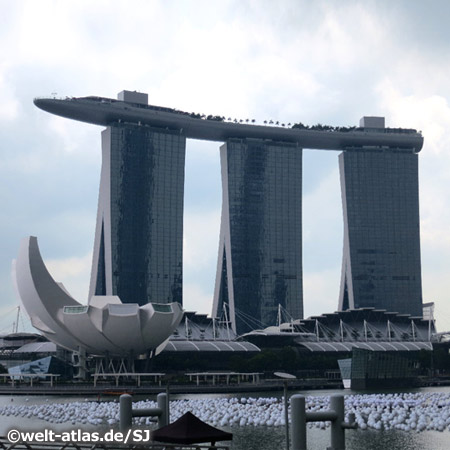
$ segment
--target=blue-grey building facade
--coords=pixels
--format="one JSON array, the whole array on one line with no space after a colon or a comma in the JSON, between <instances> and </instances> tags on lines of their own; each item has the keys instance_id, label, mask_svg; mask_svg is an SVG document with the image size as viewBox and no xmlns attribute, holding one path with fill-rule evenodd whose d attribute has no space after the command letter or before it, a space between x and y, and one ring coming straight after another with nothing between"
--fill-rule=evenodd
<instances>
[{"instance_id":1,"label":"blue-grey building facade","mask_svg":"<svg viewBox=\"0 0 450 450\"><path fill-rule=\"evenodd\" d=\"M340 154L339 159L344 221L344 241L342 275L339 302L339 310L369 307L418 316L422 316L422 300L418 177L418 156L413 150L390 148L352 148Z\"/></svg>"},{"instance_id":2,"label":"blue-grey building facade","mask_svg":"<svg viewBox=\"0 0 450 450\"><path fill-rule=\"evenodd\" d=\"M102 167L94 253L89 298L95 295L117 295L125 303L136 303L143 305L150 302L161 303L182 302L182 253L185 151L185 136L177 130L172 131L154 128L146 125L115 123L102 132Z\"/></svg>"},{"instance_id":3,"label":"blue-grey building facade","mask_svg":"<svg viewBox=\"0 0 450 450\"><path fill-rule=\"evenodd\" d=\"M273 325L277 319L278 308L280 304L294 319L303 318L302 271L302 150L297 144L281 143L258 139L229 139L220 149L223 197L218 263L212 317L221 315L223 304L227 303L232 325L236 332L240 334L255 328L255 322L266 326Z\"/></svg>"}]
</instances>

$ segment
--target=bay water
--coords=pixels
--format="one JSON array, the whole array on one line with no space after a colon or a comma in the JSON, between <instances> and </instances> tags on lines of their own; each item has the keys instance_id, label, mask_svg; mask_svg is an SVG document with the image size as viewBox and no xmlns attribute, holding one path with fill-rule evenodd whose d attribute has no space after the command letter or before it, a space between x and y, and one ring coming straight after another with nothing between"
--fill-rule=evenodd
<instances>
[{"instance_id":1,"label":"bay water","mask_svg":"<svg viewBox=\"0 0 450 450\"><path fill-rule=\"evenodd\" d=\"M450 446L450 431L424 431L419 433L415 431L388 430L378 431L370 430L346 430L346 442L347 450L448 450ZM233 441L225 444L234 450L280 450L285 448L285 426L272 427L262 426L233 427L223 427L223 429L233 433ZM58 431L73 429L79 427L68 424L50 424L37 418L23 418L16 416L4 416L0 417L0 435L5 436L7 431L13 428L17 428L23 431L40 430L48 428ZM87 400L96 401L96 397L89 398L53 396L16 396L2 395L0 399L0 407L7 405L32 405L46 403L59 403L83 401ZM315 428L308 428L308 450L325 450L330 444L330 428L324 429ZM207 394L171 395L172 399L188 399L231 397L281 397L281 393L270 392L254 394ZM318 396L329 395L337 391L319 390L321 391L289 391L289 396L298 393L307 396ZM414 392L437 392L450 393L450 387L416 389ZM92 431L99 429L92 425L82 425L83 430ZM135 400L149 399L154 400L155 396L142 397L136 395ZM344 394L355 394L356 392L347 390L338 392ZM104 398L103 401L117 401L117 398Z\"/></svg>"}]
</instances>

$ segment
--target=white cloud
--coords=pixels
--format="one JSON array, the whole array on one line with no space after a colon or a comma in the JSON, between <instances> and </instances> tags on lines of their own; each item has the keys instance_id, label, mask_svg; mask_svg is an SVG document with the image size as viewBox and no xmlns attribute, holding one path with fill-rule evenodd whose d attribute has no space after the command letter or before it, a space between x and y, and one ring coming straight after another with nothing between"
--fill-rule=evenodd
<instances>
[{"instance_id":1,"label":"white cloud","mask_svg":"<svg viewBox=\"0 0 450 450\"><path fill-rule=\"evenodd\" d=\"M193 311L204 314L211 315L212 309L213 293L208 290L207 292L202 285L194 283L184 282L183 285L183 308L187 311Z\"/></svg>"},{"instance_id":2,"label":"white cloud","mask_svg":"<svg viewBox=\"0 0 450 450\"><path fill-rule=\"evenodd\" d=\"M338 301L340 277L340 268L331 268L331 269L314 272L305 271L303 275L304 318L314 315L319 315L324 313L333 312L338 309Z\"/></svg>"},{"instance_id":3,"label":"white cloud","mask_svg":"<svg viewBox=\"0 0 450 450\"><path fill-rule=\"evenodd\" d=\"M380 103L389 120L388 126L411 128L413 126L417 129L423 132L425 138L424 147L424 152L442 156L450 161L449 153L445 150L450 146L450 106L446 98L442 95L432 93L427 95L404 94L403 91L409 89L397 81L389 78L385 78L377 84L376 90L379 94L380 98Z\"/></svg>"},{"instance_id":4,"label":"white cloud","mask_svg":"<svg viewBox=\"0 0 450 450\"><path fill-rule=\"evenodd\" d=\"M316 272L333 268L340 267L342 258L343 228L343 220L337 154L334 152L321 161L334 161L334 167L316 180L316 185L303 195L303 268L305 272ZM324 281L334 292L333 298L337 296L339 285L332 284L332 280L324 277ZM315 302L315 299L304 295L304 302ZM304 173L313 169L309 166L304 165ZM329 308L335 308L334 304L329 304Z\"/></svg>"},{"instance_id":5,"label":"white cloud","mask_svg":"<svg viewBox=\"0 0 450 450\"><path fill-rule=\"evenodd\" d=\"M342 224L336 228L336 223L342 220L342 213L341 196L337 153L334 153L335 163L335 168L318 181L313 190L303 196L303 209L304 213L303 222L303 240L310 240L327 238L327 235L334 235L342 231ZM308 170L308 168L303 169Z\"/></svg>"},{"instance_id":6,"label":"white cloud","mask_svg":"<svg viewBox=\"0 0 450 450\"><path fill-rule=\"evenodd\" d=\"M61 157L57 154L63 152L71 153L75 152L83 154L83 158L95 159L99 161L101 157L95 157L95 155L101 155L100 132L101 128L94 126L77 122L52 115L48 117L45 123L50 139L56 143L53 147L53 157ZM44 114L43 112L39 111L39 114ZM91 154L95 158L90 158Z\"/></svg>"},{"instance_id":7,"label":"white cloud","mask_svg":"<svg viewBox=\"0 0 450 450\"><path fill-rule=\"evenodd\" d=\"M304 317L307 317L337 310L340 281L343 236L342 209L340 194L339 174L337 154L333 154L335 161L335 168L325 175L314 189L303 197L303 283Z\"/></svg>"},{"instance_id":8,"label":"white cloud","mask_svg":"<svg viewBox=\"0 0 450 450\"><path fill-rule=\"evenodd\" d=\"M92 252L81 257L73 257L57 259L49 259L44 262L49 272L55 281L63 283L64 286L71 296L81 303L86 303L88 295L90 273L92 261Z\"/></svg>"},{"instance_id":9,"label":"white cloud","mask_svg":"<svg viewBox=\"0 0 450 450\"><path fill-rule=\"evenodd\" d=\"M204 212L199 212L185 211L184 219L183 260L183 308L193 310L203 313L210 314L211 312L217 261L219 235L220 221L220 209Z\"/></svg>"},{"instance_id":10,"label":"white cloud","mask_svg":"<svg viewBox=\"0 0 450 450\"><path fill-rule=\"evenodd\" d=\"M426 270L423 274L423 288L426 295L424 298L424 302L435 302L435 312L436 324L438 331L450 331L450 269L448 264L444 267L437 268L432 271Z\"/></svg>"},{"instance_id":11,"label":"white cloud","mask_svg":"<svg viewBox=\"0 0 450 450\"><path fill-rule=\"evenodd\" d=\"M200 273L206 270L210 270L211 266L215 266L217 261L218 244L220 223L220 209L212 211L195 213L186 210L184 217L184 240L183 253L184 265L188 268L187 271L195 273Z\"/></svg>"},{"instance_id":12,"label":"white cloud","mask_svg":"<svg viewBox=\"0 0 450 450\"><path fill-rule=\"evenodd\" d=\"M7 67L0 65L0 96L1 100L0 105L0 120L3 122L8 122L14 120L18 117L20 110L19 103L15 95L15 87L13 82L8 79L8 71Z\"/></svg>"}]
</instances>

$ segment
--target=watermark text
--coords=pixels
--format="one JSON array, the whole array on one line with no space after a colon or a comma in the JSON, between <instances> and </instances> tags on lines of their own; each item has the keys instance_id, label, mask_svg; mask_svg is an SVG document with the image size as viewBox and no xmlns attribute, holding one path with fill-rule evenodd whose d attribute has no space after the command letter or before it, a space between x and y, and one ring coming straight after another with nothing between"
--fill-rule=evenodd
<instances>
[{"instance_id":1,"label":"watermark text","mask_svg":"<svg viewBox=\"0 0 450 450\"><path fill-rule=\"evenodd\" d=\"M147 429L130 429L125 432L116 431L111 429L105 432L98 432L94 431L90 432L78 429L75 429L70 431L58 432L48 429L41 431L20 431L12 428L7 434L8 441L12 443L20 443L18 442L28 443L32 442L39 443L65 442L88 443L120 443L124 444L133 443L143 443L151 441L151 430Z\"/></svg>"}]
</instances>

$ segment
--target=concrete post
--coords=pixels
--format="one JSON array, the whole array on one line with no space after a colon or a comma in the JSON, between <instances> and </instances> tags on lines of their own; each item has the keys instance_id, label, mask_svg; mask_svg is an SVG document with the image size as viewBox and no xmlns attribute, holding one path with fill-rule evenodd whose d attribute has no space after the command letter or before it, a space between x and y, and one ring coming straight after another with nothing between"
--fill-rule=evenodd
<instances>
[{"instance_id":1,"label":"concrete post","mask_svg":"<svg viewBox=\"0 0 450 450\"><path fill-rule=\"evenodd\" d=\"M305 400L305 396L298 394L291 396L291 437L292 450L307 450L306 443L306 423Z\"/></svg>"},{"instance_id":2,"label":"concrete post","mask_svg":"<svg viewBox=\"0 0 450 450\"><path fill-rule=\"evenodd\" d=\"M288 406L288 397L287 380L284 380L284 404L285 424L285 432L286 446L286 450L289 450L289 427Z\"/></svg>"},{"instance_id":3,"label":"concrete post","mask_svg":"<svg viewBox=\"0 0 450 450\"><path fill-rule=\"evenodd\" d=\"M166 389L166 402L167 420L167 424L171 423L170 422L170 387L169 382L167 382Z\"/></svg>"},{"instance_id":4,"label":"concrete post","mask_svg":"<svg viewBox=\"0 0 450 450\"><path fill-rule=\"evenodd\" d=\"M168 397L166 393L159 393L157 396L157 402L158 408L160 408L162 412L163 413L159 416L158 417L158 428L160 428L169 424L169 413L167 405L168 405Z\"/></svg>"},{"instance_id":5,"label":"concrete post","mask_svg":"<svg viewBox=\"0 0 450 450\"><path fill-rule=\"evenodd\" d=\"M119 424L119 428L121 432L125 432L131 427L132 423L132 396L128 394L122 394L120 397L120 409Z\"/></svg>"},{"instance_id":6,"label":"concrete post","mask_svg":"<svg viewBox=\"0 0 450 450\"><path fill-rule=\"evenodd\" d=\"M119 428L121 432L126 432L132 425L132 417L158 417L158 429L169 424L168 397L166 393L161 393L157 395L157 408L139 409L132 409L132 397L128 394L124 394L120 396L120 416Z\"/></svg>"},{"instance_id":7,"label":"concrete post","mask_svg":"<svg viewBox=\"0 0 450 450\"><path fill-rule=\"evenodd\" d=\"M336 413L336 419L331 422L331 447L329 447L329 450L345 450L345 433L344 422L345 418L344 403L344 399L343 395L338 394L330 395L330 409Z\"/></svg>"}]
</instances>

